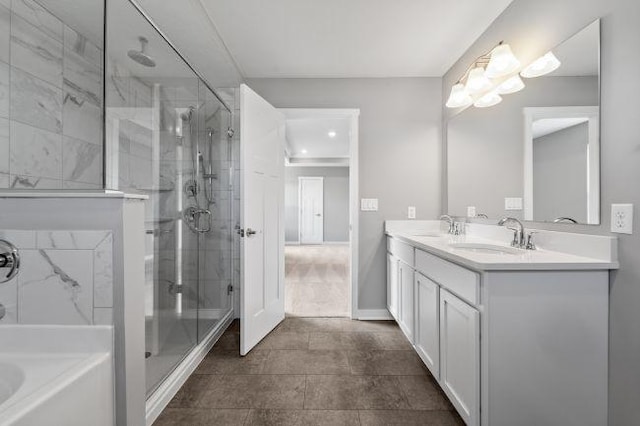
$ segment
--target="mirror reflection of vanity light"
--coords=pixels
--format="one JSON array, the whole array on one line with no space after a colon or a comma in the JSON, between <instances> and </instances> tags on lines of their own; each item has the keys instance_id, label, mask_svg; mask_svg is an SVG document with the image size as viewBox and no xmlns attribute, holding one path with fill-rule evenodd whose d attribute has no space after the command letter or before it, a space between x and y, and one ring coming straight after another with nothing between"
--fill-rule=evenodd
<instances>
[{"instance_id":1,"label":"mirror reflection of vanity light","mask_svg":"<svg viewBox=\"0 0 640 426\"><path fill-rule=\"evenodd\" d=\"M539 77L554 71L560 67L561 63L554 54L550 51L543 56L539 58L525 68L520 74L523 77L528 78L532 78Z\"/></svg>"},{"instance_id":2,"label":"mirror reflection of vanity light","mask_svg":"<svg viewBox=\"0 0 640 426\"><path fill-rule=\"evenodd\" d=\"M491 91L480 98L474 103L474 106L478 108L483 108L490 107L496 105L502 101L502 97L495 91Z\"/></svg>"},{"instance_id":3,"label":"mirror reflection of vanity light","mask_svg":"<svg viewBox=\"0 0 640 426\"><path fill-rule=\"evenodd\" d=\"M525 85L521 78L517 75L515 75L502 83L496 88L496 92L502 95L515 93L525 88Z\"/></svg>"}]
</instances>

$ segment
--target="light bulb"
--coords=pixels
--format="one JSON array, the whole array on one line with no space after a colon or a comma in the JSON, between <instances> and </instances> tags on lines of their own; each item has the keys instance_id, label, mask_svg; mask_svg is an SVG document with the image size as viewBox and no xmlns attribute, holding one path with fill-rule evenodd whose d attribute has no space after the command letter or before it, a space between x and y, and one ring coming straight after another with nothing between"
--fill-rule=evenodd
<instances>
[{"instance_id":1,"label":"light bulb","mask_svg":"<svg viewBox=\"0 0 640 426\"><path fill-rule=\"evenodd\" d=\"M470 106L473 102L473 100L467 91L464 85L459 82L452 87L451 91L450 96L446 104L447 108L459 108L466 107Z\"/></svg>"},{"instance_id":2,"label":"light bulb","mask_svg":"<svg viewBox=\"0 0 640 426\"><path fill-rule=\"evenodd\" d=\"M492 91L479 98L474 104L474 106L480 108L484 108L493 106L501 102L503 98L499 94L494 91Z\"/></svg>"},{"instance_id":3,"label":"light bulb","mask_svg":"<svg viewBox=\"0 0 640 426\"><path fill-rule=\"evenodd\" d=\"M541 76L545 75L554 71L560 67L561 63L554 54L550 51L543 56L539 58L525 68L520 74L523 77L528 78L532 78Z\"/></svg>"},{"instance_id":4,"label":"light bulb","mask_svg":"<svg viewBox=\"0 0 640 426\"><path fill-rule=\"evenodd\" d=\"M467 80L466 89L469 94L475 94L491 88L491 82L485 75L485 71L483 67L477 67L472 69L468 76Z\"/></svg>"},{"instance_id":5,"label":"light bulb","mask_svg":"<svg viewBox=\"0 0 640 426\"><path fill-rule=\"evenodd\" d=\"M525 85L521 78L517 74L501 83L496 89L496 92L501 95L511 94L519 91L524 89Z\"/></svg>"},{"instance_id":6,"label":"light bulb","mask_svg":"<svg viewBox=\"0 0 640 426\"><path fill-rule=\"evenodd\" d=\"M514 72L521 66L520 62L512 52L508 44L501 44L494 48L491 54L490 60L485 73L485 76L489 78L496 78L505 76Z\"/></svg>"},{"instance_id":7,"label":"light bulb","mask_svg":"<svg viewBox=\"0 0 640 426\"><path fill-rule=\"evenodd\" d=\"M335 138L337 134L335 131L330 131L329 130L328 135L330 138Z\"/></svg>"}]
</instances>

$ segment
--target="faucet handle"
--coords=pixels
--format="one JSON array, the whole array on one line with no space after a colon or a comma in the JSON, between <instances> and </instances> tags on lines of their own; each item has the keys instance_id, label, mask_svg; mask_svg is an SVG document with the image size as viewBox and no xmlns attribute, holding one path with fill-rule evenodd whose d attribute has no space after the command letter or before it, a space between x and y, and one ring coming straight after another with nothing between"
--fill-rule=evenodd
<instances>
[{"instance_id":1,"label":"faucet handle","mask_svg":"<svg viewBox=\"0 0 640 426\"><path fill-rule=\"evenodd\" d=\"M538 231L530 231L527 233L525 249L528 250L536 250L537 248L533 240L534 236L537 232Z\"/></svg>"},{"instance_id":2,"label":"faucet handle","mask_svg":"<svg viewBox=\"0 0 640 426\"><path fill-rule=\"evenodd\" d=\"M508 227L506 228L512 231L513 231L513 239L511 243L512 248L513 247L518 247L519 249L520 243L520 231L518 228L512 227Z\"/></svg>"}]
</instances>

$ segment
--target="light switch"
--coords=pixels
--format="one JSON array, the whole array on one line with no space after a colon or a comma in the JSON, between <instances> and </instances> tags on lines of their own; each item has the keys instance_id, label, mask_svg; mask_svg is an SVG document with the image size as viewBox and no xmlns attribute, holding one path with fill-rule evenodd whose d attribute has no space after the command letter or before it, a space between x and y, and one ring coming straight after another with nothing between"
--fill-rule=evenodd
<instances>
[{"instance_id":1,"label":"light switch","mask_svg":"<svg viewBox=\"0 0 640 426\"><path fill-rule=\"evenodd\" d=\"M409 206L408 209L408 219L415 219L416 217L416 210L415 206Z\"/></svg>"},{"instance_id":2,"label":"light switch","mask_svg":"<svg viewBox=\"0 0 640 426\"><path fill-rule=\"evenodd\" d=\"M476 207L474 206L468 206L467 209L467 217L474 218L472 217L476 217Z\"/></svg>"},{"instance_id":3,"label":"light switch","mask_svg":"<svg viewBox=\"0 0 640 426\"><path fill-rule=\"evenodd\" d=\"M509 197L505 198L505 210L512 211L516 211L523 210L523 199L520 197Z\"/></svg>"},{"instance_id":4,"label":"light switch","mask_svg":"<svg viewBox=\"0 0 640 426\"><path fill-rule=\"evenodd\" d=\"M616 233L629 234L633 234L633 204L612 204L611 209L611 232Z\"/></svg>"},{"instance_id":5,"label":"light switch","mask_svg":"<svg viewBox=\"0 0 640 426\"><path fill-rule=\"evenodd\" d=\"M378 209L378 199L368 199L364 198L362 199L361 200L361 211L377 211Z\"/></svg>"}]
</instances>

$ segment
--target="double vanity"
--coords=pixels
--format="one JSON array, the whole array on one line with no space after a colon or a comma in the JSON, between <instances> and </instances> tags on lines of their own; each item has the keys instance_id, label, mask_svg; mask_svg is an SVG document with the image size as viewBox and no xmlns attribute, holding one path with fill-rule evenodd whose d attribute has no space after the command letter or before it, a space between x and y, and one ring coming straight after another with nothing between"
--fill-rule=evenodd
<instances>
[{"instance_id":1,"label":"double vanity","mask_svg":"<svg viewBox=\"0 0 640 426\"><path fill-rule=\"evenodd\" d=\"M451 235L441 221L387 221L385 227L387 238L387 308L459 413L468 425L499 426L536 425L602 425L607 423L607 405L609 270L617 269L617 240L613 237L542 231L535 233L535 245L528 249L511 247L512 235L510 230L495 225L462 224L460 235Z\"/></svg>"}]
</instances>

